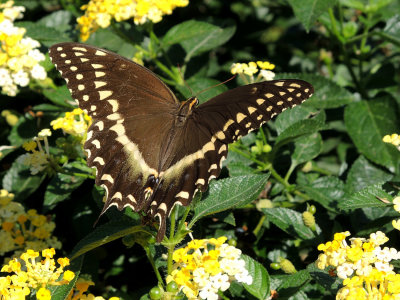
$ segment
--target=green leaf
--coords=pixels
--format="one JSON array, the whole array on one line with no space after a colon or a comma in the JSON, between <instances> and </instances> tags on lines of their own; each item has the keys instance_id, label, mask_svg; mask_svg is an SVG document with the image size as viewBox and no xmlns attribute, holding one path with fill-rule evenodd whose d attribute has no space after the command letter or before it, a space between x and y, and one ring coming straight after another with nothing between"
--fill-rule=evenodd
<instances>
[{"instance_id":1,"label":"green leaf","mask_svg":"<svg viewBox=\"0 0 400 300\"><path fill-rule=\"evenodd\" d=\"M256 199L257 197L264 187L270 175L243 175L245 176L240 176L223 179L211 182L207 197L196 205L194 209L194 215L188 227L191 228L196 221L205 216L219 212L236 207L245 205Z\"/></svg>"},{"instance_id":2,"label":"green leaf","mask_svg":"<svg viewBox=\"0 0 400 300\"><path fill-rule=\"evenodd\" d=\"M43 91L44 96L50 100L50 101L59 106L65 107L71 109L75 108L74 104L75 104L74 100L73 100L69 91L66 85L64 85L60 87L57 87L57 89L48 89Z\"/></svg>"},{"instance_id":3,"label":"green leaf","mask_svg":"<svg viewBox=\"0 0 400 300\"><path fill-rule=\"evenodd\" d=\"M372 185L374 186L369 186L349 196L344 200L340 202L339 207L342 209L353 209L369 207L384 207L389 204L382 202L379 198L392 202L393 197L382 189L381 185Z\"/></svg>"},{"instance_id":4,"label":"green leaf","mask_svg":"<svg viewBox=\"0 0 400 300\"><path fill-rule=\"evenodd\" d=\"M345 105L350 103L354 101L354 96L346 89L337 85L334 81L328 79L322 76L313 74L300 74L284 73L280 73L276 75L276 79L292 78L296 78L304 80L312 84L314 88L314 95L309 99L302 103L301 107L311 107L315 109L332 108L337 108Z\"/></svg>"},{"instance_id":5,"label":"green leaf","mask_svg":"<svg viewBox=\"0 0 400 300\"><path fill-rule=\"evenodd\" d=\"M47 27L48 28L56 28L58 32L59 31L62 32L66 32L73 29L73 25L70 24L74 24L75 20L74 16L73 15L70 11L64 10L59 10L49 14L42 18L37 22L36 23Z\"/></svg>"},{"instance_id":6,"label":"green leaf","mask_svg":"<svg viewBox=\"0 0 400 300\"><path fill-rule=\"evenodd\" d=\"M27 198L34 192L37 190L46 176L42 174L32 175L30 171L30 167L26 165L21 162L21 156L16 160L14 161L10 169L8 169L2 181L2 187L8 191L14 193L16 201L21 201Z\"/></svg>"},{"instance_id":7,"label":"green leaf","mask_svg":"<svg viewBox=\"0 0 400 300\"><path fill-rule=\"evenodd\" d=\"M316 0L304 0L300 1L296 0L287 0L292 7L296 16L301 22L308 32L310 30L311 26L313 26L315 22L321 14L328 11L328 9L334 5L336 1Z\"/></svg>"},{"instance_id":8,"label":"green leaf","mask_svg":"<svg viewBox=\"0 0 400 300\"><path fill-rule=\"evenodd\" d=\"M179 43L182 46L186 53L185 61L189 61L191 57L198 55L209 50L214 49L228 41L233 35L236 29L234 25L226 28L221 28L217 26L207 23L193 20L189 20L173 27L167 32L163 39L163 43L167 46Z\"/></svg>"},{"instance_id":9,"label":"green leaf","mask_svg":"<svg viewBox=\"0 0 400 300\"><path fill-rule=\"evenodd\" d=\"M307 266L307 270L308 270L310 275L318 284L322 285L325 290L330 292L332 294L336 294L337 291L342 283L342 279L341 279L337 277L333 277L328 273L329 272L324 270L318 269L315 263L311 263Z\"/></svg>"},{"instance_id":10,"label":"green leaf","mask_svg":"<svg viewBox=\"0 0 400 300\"><path fill-rule=\"evenodd\" d=\"M58 203L68 198L74 190L78 188L85 180L85 177L66 175L68 174L57 173L55 177L52 178L46 189L44 200L44 206L48 209L52 209ZM87 173L92 174L92 170L86 166L76 161L63 166L66 171L86 174Z\"/></svg>"},{"instance_id":11,"label":"green leaf","mask_svg":"<svg viewBox=\"0 0 400 300\"><path fill-rule=\"evenodd\" d=\"M57 30L56 27L48 27L42 24L37 23L28 21L24 21L20 22L16 22L16 26L23 27L27 29L26 35L34 39L39 41L39 42L47 47L49 47L54 44L61 42L65 42L72 41L70 37Z\"/></svg>"},{"instance_id":12,"label":"green leaf","mask_svg":"<svg viewBox=\"0 0 400 300\"><path fill-rule=\"evenodd\" d=\"M346 183L346 189L347 193L353 193L363 189L371 185L379 183L384 183L392 179L394 176L387 172L382 168L376 166L367 160L364 156L360 155L357 160L353 163L347 176Z\"/></svg>"},{"instance_id":13,"label":"green leaf","mask_svg":"<svg viewBox=\"0 0 400 300\"><path fill-rule=\"evenodd\" d=\"M133 222L130 218L123 217L116 220L112 220L109 222L96 228L89 234L78 243L74 248L70 256L72 260L87 252L100 246L115 240L123 237L129 234L140 233L147 233L150 235L152 234L141 225L136 225L139 223Z\"/></svg>"},{"instance_id":14,"label":"green leaf","mask_svg":"<svg viewBox=\"0 0 400 300\"><path fill-rule=\"evenodd\" d=\"M253 281L251 285L243 284L244 288L252 295L257 298L261 300L267 299L270 293L270 282L269 275L267 271L264 266L250 257L242 254L241 257L245 262L245 267L246 269L252 277Z\"/></svg>"},{"instance_id":15,"label":"green leaf","mask_svg":"<svg viewBox=\"0 0 400 300\"><path fill-rule=\"evenodd\" d=\"M302 214L298 212L291 209L280 207L274 208L262 209L262 211L268 218L268 220L287 233L301 239L306 240L311 239L316 237L313 231L305 225L302 218Z\"/></svg>"},{"instance_id":16,"label":"green leaf","mask_svg":"<svg viewBox=\"0 0 400 300\"><path fill-rule=\"evenodd\" d=\"M310 134L314 133L318 131L328 129L327 125L317 120L311 119L305 119L307 120L302 120L293 124L285 129L277 138L275 142L276 142L274 148L279 147L303 135Z\"/></svg>"},{"instance_id":17,"label":"green leaf","mask_svg":"<svg viewBox=\"0 0 400 300\"><path fill-rule=\"evenodd\" d=\"M331 176L324 176L326 177L321 177L309 184L299 185L298 189L305 191L311 198L313 200L319 203L323 206L330 211L336 211L340 200L344 197L345 193L344 188L344 184L339 178Z\"/></svg>"},{"instance_id":18,"label":"green leaf","mask_svg":"<svg viewBox=\"0 0 400 300\"><path fill-rule=\"evenodd\" d=\"M274 125L275 127L278 135L282 133L285 129L294 124L302 120L308 119L309 118L313 115L319 112L318 111L318 110L311 107L307 107L303 105L300 105L284 111L275 118Z\"/></svg>"},{"instance_id":19,"label":"green leaf","mask_svg":"<svg viewBox=\"0 0 400 300\"><path fill-rule=\"evenodd\" d=\"M393 172L399 169L400 153L394 146L383 142L382 138L387 134L398 132L398 116L396 103L390 97L383 97L374 100L357 102L349 105L345 108L344 119L348 133L359 151L367 158L372 161L387 168Z\"/></svg>"},{"instance_id":20,"label":"green leaf","mask_svg":"<svg viewBox=\"0 0 400 300\"><path fill-rule=\"evenodd\" d=\"M308 271L309 270L302 270L293 274L280 277L282 278L281 283L277 289L278 293L279 293L279 297L282 297L282 299L286 299L300 290L301 287L308 283L311 279L311 277Z\"/></svg>"},{"instance_id":21,"label":"green leaf","mask_svg":"<svg viewBox=\"0 0 400 300\"><path fill-rule=\"evenodd\" d=\"M318 132L310 135L303 136L295 140L294 144L295 148L291 156L294 165L298 165L311 160L320 154L322 150L322 140L321 136Z\"/></svg>"}]
</instances>

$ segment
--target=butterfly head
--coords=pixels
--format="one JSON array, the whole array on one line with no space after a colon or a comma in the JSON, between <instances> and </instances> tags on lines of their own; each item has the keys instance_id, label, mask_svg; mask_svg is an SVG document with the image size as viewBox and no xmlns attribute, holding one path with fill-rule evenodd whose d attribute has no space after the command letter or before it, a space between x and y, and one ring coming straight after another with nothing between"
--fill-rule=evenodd
<instances>
[{"instance_id":1,"label":"butterfly head","mask_svg":"<svg viewBox=\"0 0 400 300\"><path fill-rule=\"evenodd\" d=\"M180 117L187 117L191 112L198 104L199 102L197 97L190 97L189 99L181 103L178 115Z\"/></svg>"}]
</instances>

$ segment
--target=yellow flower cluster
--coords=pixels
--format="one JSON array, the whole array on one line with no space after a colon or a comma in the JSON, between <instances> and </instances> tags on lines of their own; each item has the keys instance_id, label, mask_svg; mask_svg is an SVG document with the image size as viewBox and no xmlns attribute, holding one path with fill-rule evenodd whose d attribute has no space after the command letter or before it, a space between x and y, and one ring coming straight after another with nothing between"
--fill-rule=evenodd
<instances>
[{"instance_id":1,"label":"yellow flower cluster","mask_svg":"<svg viewBox=\"0 0 400 300\"><path fill-rule=\"evenodd\" d=\"M400 213L400 196L398 196L393 199L394 209L398 212ZM392 222L392 226L396 229L400 231L400 219L396 219L398 220L393 220Z\"/></svg>"},{"instance_id":2,"label":"yellow flower cluster","mask_svg":"<svg viewBox=\"0 0 400 300\"><path fill-rule=\"evenodd\" d=\"M243 283L252 284L252 278L246 269L244 260L240 258L241 252L239 249L224 243L227 237L221 237L217 239L213 238L212 239L192 240L186 247L178 249L173 253L173 259L175 263L173 267L173 271L166 278L167 283L175 281L189 300L194 299L218 299L218 291L224 291L228 289L231 281L235 280Z\"/></svg>"},{"instance_id":3,"label":"yellow flower cluster","mask_svg":"<svg viewBox=\"0 0 400 300\"><path fill-rule=\"evenodd\" d=\"M18 86L24 87L28 85L31 79L44 80L47 76L45 69L38 63L46 58L37 48L41 46L38 41L28 37L24 37L26 30L23 28L16 27L13 23L15 19L22 18L25 10L24 6L13 6L14 1L8 1L0 5L0 85L2 92L10 96L15 96L18 91Z\"/></svg>"},{"instance_id":4,"label":"yellow flower cluster","mask_svg":"<svg viewBox=\"0 0 400 300\"><path fill-rule=\"evenodd\" d=\"M387 247L381 248L380 246L389 240L384 233L379 231L370 235L369 239L361 238L354 238L350 239L351 243L349 246L345 239L350 235L349 231L335 234L334 240L318 246L318 250L323 251L318 258L316 264L319 269L325 269L327 266L336 271L337 276L343 280L343 287L337 293L336 299L345 299L349 300L364 299L399 299L400 295L400 274L396 274L393 270L393 266L390 264L391 260L395 260L400 258L400 253L396 249Z\"/></svg>"},{"instance_id":5,"label":"yellow flower cluster","mask_svg":"<svg viewBox=\"0 0 400 300\"><path fill-rule=\"evenodd\" d=\"M49 149L49 145L47 137L51 136L51 130L46 128L40 131L37 137L34 138L34 139L23 144L23 148L27 151L33 152L32 153L28 153L21 155L18 159L18 161L30 167L31 174L33 175L37 174L42 171L48 166L50 154ZM43 141L44 145L44 150L40 142ZM40 150L36 150L37 147Z\"/></svg>"},{"instance_id":6,"label":"yellow flower cluster","mask_svg":"<svg viewBox=\"0 0 400 300\"><path fill-rule=\"evenodd\" d=\"M66 299L67 300L105 300L103 297L99 296L95 296L92 294L85 294L90 286L95 284L90 279L86 279L85 276L81 276L76 282L74 288L70 293ZM118 300L121 298L117 297L112 297L108 299L111 300Z\"/></svg>"},{"instance_id":7,"label":"yellow flower cluster","mask_svg":"<svg viewBox=\"0 0 400 300\"><path fill-rule=\"evenodd\" d=\"M55 228L55 223L48 220L46 216L37 214L36 210L32 209L25 212L25 210L21 204L13 201L14 195L3 189L0 192L0 223L1 227L0 234L0 256L12 251L16 251L13 256L18 256L23 250L30 249L40 250L51 246L55 248L61 248L61 244L56 237L52 237L52 233Z\"/></svg>"},{"instance_id":8,"label":"yellow flower cluster","mask_svg":"<svg viewBox=\"0 0 400 300\"><path fill-rule=\"evenodd\" d=\"M392 144L397 147L397 148L400 152L400 136L397 134L393 134L391 135L387 135L383 137L383 142Z\"/></svg>"},{"instance_id":9,"label":"yellow flower cluster","mask_svg":"<svg viewBox=\"0 0 400 300\"><path fill-rule=\"evenodd\" d=\"M118 22L133 18L135 24L142 24L149 20L154 23L160 22L163 15L170 14L177 7L183 7L188 5L189 0L91 0L87 5L83 5L81 9L86 11L84 15L77 19L79 26L82 41L86 41L92 33L96 31L99 27L104 28L108 27L113 19Z\"/></svg>"},{"instance_id":10,"label":"yellow flower cluster","mask_svg":"<svg viewBox=\"0 0 400 300\"><path fill-rule=\"evenodd\" d=\"M234 63L231 67L231 74L237 74L247 83L251 83L258 82L262 80L273 80L275 73L271 71L275 68L275 65L267 61L256 61L258 62L240 63ZM257 77L253 76L258 72Z\"/></svg>"},{"instance_id":11,"label":"yellow flower cluster","mask_svg":"<svg viewBox=\"0 0 400 300\"><path fill-rule=\"evenodd\" d=\"M32 250L28 250L20 256L20 260L16 259L11 260L8 264L2 267L1 272L16 273L5 277L0 277L0 293L1 299L8 300L21 299L25 299L25 296L30 294L31 289L36 290L36 298L39 300L51 300L51 293L48 289L49 286L55 286L67 284L76 276L71 270L64 271L64 268L69 265L69 258L59 258L57 261L60 267L56 267L55 261L52 257L56 254L54 248L50 249L43 249L42 254L43 260L37 260L39 253Z\"/></svg>"},{"instance_id":12,"label":"yellow flower cluster","mask_svg":"<svg viewBox=\"0 0 400 300\"><path fill-rule=\"evenodd\" d=\"M58 129L62 129L64 132L72 135L84 137L86 133L88 128L91 124L92 119L79 108L78 108L70 112L65 112L65 117L61 117L55 120L50 123L54 130Z\"/></svg>"}]
</instances>

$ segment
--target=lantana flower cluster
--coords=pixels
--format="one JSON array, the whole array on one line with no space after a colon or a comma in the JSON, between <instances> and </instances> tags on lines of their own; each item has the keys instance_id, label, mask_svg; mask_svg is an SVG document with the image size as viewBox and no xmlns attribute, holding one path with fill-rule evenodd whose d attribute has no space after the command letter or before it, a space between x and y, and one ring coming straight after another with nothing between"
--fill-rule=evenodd
<instances>
[{"instance_id":1,"label":"lantana flower cluster","mask_svg":"<svg viewBox=\"0 0 400 300\"><path fill-rule=\"evenodd\" d=\"M174 280L188 299L218 299L218 291L226 291L230 286L230 282L234 280L248 284L252 284L252 279L245 267L245 261L240 258L241 250L224 243L227 239L226 237L221 237L217 239L214 238L210 239L192 240L186 247L178 249L173 253L173 259L175 262L172 273L166 277L167 284Z\"/></svg>"},{"instance_id":2,"label":"lantana flower cluster","mask_svg":"<svg viewBox=\"0 0 400 300\"><path fill-rule=\"evenodd\" d=\"M397 134L396 133L389 135L385 135L383 138L383 142L392 144L392 145L396 146L399 151L400 151L400 136Z\"/></svg>"},{"instance_id":3,"label":"lantana flower cluster","mask_svg":"<svg viewBox=\"0 0 400 300\"><path fill-rule=\"evenodd\" d=\"M243 81L247 84L257 82L264 80L268 81L273 79L275 77L275 73L271 71L275 68L275 65L267 61L256 61L258 62L240 63L234 63L231 67L231 74L238 74Z\"/></svg>"},{"instance_id":4,"label":"lantana flower cluster","mask_svg":"<svg viewBox=\"0 0 400 300\"><path fill-rule=\"evenodd\" d=\"M40 47L40 43L29 37L24 37L27 29L14 26L13 22L17 19L22 18L25 10L24 6L13 6L14 1L8 1L0 5L0 85L2 92L10 96L15 96L18 91L18 86L23 87L27 86L31 79L44 80L47 76L45 69L38 63L45 59L45 56L36 48Z\"/></svg>"},{"instance_id":5,"label":"lantana flower cluster","mask_svg":"<svg viewBox=\"0 0 400 300\"><path fill-rule=\"evenodd\" d=\"M61 117L54 120L50 123L54 130L62 129L64 133L67 133L72 135L84 137L86 133L88 128L91 124L92 120L91 117L84 113L82 109L77 108L70 112L66 112L65 117Z\"/></svg>"},{"instance_id":6,"label":"lantana flower cluster","mask_svg":"<svg viewBox=\"0 0 400 300\"><path fill-rule=\"evenodd\" d=\"M33 291L31 290L36 290L36 298L39 300L44 300L51 299L51 293L48 288L51 286L57 286L67 284L75 277L74 272L68 270L64 271L64 268L69 265L69 258L60 258L56 261L60 265L56 267L56 262L53 258L55 254L54 248L42 250L42 256L43 260L39 260L39 252L30 249L21 255L19 260L16 258L12 260L6 265L2 267L1 272L13 273L15 274L4 277L0 277L0 293L1 299L23 299Z\"/></svg>"},{"instance_id":7,"label":"lantana flower cluster","mask_svg":"<svg viewBox=\"0 0 400 300\"><path fill-rule=\"evenodd\" d=\"M394 210L395 210L400 213L400 196L398 196L393 199ZM392 226L396 229L400 231L400 219L397 219L392 221Z\"/></svg>"},{"instance_id":8,"label":"lantana flower cluster","mask_svg":"<svg viewBox=\"0 0 400 300\"><path fill-rule=\"evenodd\" d=\"M85 14L79 18L77 20L80 30L80 36L82 41L86 41L92 33L96 31L99 28L107 28L111 23L113 19L118 22L134 18L133 19L136 24L142 24L149 20L154 23L161 22L163 15L171 14L176 7L183 7L188 5L189 1L187 0L91 0L87 5L83 5L80 9L85 10Z\"/></svg>"},{"instance_id":9,"label":"lantana flower cluster","mask_svg":"<svg viewBox=\"0 0 400 300\"><path fill-rule=\"evenodd\" d=\"M380 247L389 240L384 233L380 231L370 234L369 239L361 238L351 238L350 246L345 239L351 234L348 231L340 233L335 233L334 240L318 246L318 250L323 251L318 258L316 264L319 269L329 268L331 272L336 272L337 276L343 280L343 287L338 291L336 299L398 299L400 296L400 274L396 274L393 270L393 265L389 264L393 260L400 259L400 253L394 248Z\"/></svg>"},{"instance_id":10,"label":"lantana flower cluster","mask_svg":"<svg viewBox=\"0 0 400 300\"><path fill-rule=\"evenodd\" d=\"M58 249L61 248L61 244L56 237L52 236L52 234L55 228L55 223L49 220L46 216L38 214L36 210L32 209L26 212L23 206L19 203L13 201L15 195L3 189L0 192L0 223L1 227L0 234L0 255L3 255L12 251L16 251L13 256L17 256L23 251L30 249L41 250L51 246Z\"/></svg>"},{"instance_id":11,"label":"lantana flower cluster","mask_svg":"<svg viewBox=\"0 0 400 300\"><path fill-rule=\"evenodd\" d=\"M41 130L38 134L34 139L23 144L23 148L31 153L22 154L18 159L18 163L19 162L26 165L30 167L31 174L33 175L37 174L42 171L48 166L49 162L50 154L48 138L52 134L49 128ZM41 141L44 145L42 146Z\"/></svg>"}]
</instances>

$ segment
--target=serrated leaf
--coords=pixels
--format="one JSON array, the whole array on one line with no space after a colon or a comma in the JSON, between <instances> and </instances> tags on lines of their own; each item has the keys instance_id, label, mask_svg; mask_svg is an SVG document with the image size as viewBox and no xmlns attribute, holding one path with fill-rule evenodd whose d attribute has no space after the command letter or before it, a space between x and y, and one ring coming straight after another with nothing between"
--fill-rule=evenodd
<instances>
[{"instance_id":1,"label":"serrated leaf","mask_svg":"<svg viewBox=\"0 0 400 300\"><path fill-rule=\"evenodd\" d=\"M293 140L298 137L303 135L315 133L317 131L328 129L327 125L319 121L311 119L306 119L295 123L288 127L280 134L276 140L276 144L275 147L279 147Z\"/></svg>"},{"instance_id":2,"label":"serrated leaf","mask_svg":"<svg viewBox=\"0 0 400 300\"><path fill-rule=\"evenodd\" d=\"M74 248L70 256L72 260L87 252L100 246L130 234L139 233L139 232L151 234L150 232L145 229L143 225L138 225L138 223L134 222L130 219L126 218L120 218L116 220L112 220L105 224L95 228L94 230L79 242Z\"/></svg>"},{"instance_id":3,"label":"serrated leaf","mask_svg":"<svg viewBox=\"0 0 400 300\"><path fill-rule=\"evenodd\" d=\"M267 299L270 293L270 282L269 275L267 271L264 266L250 257L242 254L241 257L245 262L245 268L247 269L253 280L251 285L243 284L244 288L252 295L257 298L261 300Z\"/></svg>"},{"instance_id":4,"label":"serrated leaf","mask_svg":"<svg viewBox=\"0 0 400 300\"><path fill-rule=\"evenodd\" d=\"M211 182L208 193L208 196L197 204L194 209L194 215L189 225L190 229L196 221L205 216L247 204L256 199L264 187L270 175L245 175L241 176L233 177Z\"/></svg>"},{"instance_id":5,"label":"serrated leaf","mask_svg":"<svg viewBox=\"0 0 400 300\"><path fill-rule=\"evenodd\" d=\"M328 9L334 5L336 1L316 0L305 0L301 1L295 0L287 0L292 7L296 16L301 22L308 32L310 30L311 26L313 26L315 22L321 14L328 11Z\"/></svg>"},{"instance_id":6,"label":"serrated leaf","mask_svg":"<svg viewBox=\"0 0 400 300\"><path fill-rule=\"evenodd\" d=\"M328 210L337 212L338 205L341 200L345 195L344 184L339 178L331 176L324 176L326 177L321 177L309 184L303 185L299 185L299 189L305 191L309 195L312 200L316 201L322 205Z\"/></svg>"},{"instance_id":7,"label":"serrated leaf","mask_svg":"<svg viewBox=\"0 0 400 300\"><path fill-rule=\"evenodd\" d=\"M368 101L362 101L350 104L345 108L344 119L348 133L359 151L368 159L388 169L393 172L399 169L400 153L395 147L382 141L383 136L397 132L399 127L397 109L397 105L394 100L388 97L381 98Z\"/></svg>"},{"instance_id":8,"label":"serrated leaf","mask_svg":"<svg viewBox=\"0 0 400 300\"><path fill-rule=\"evenodd\" d=\"M364 156L360 155L351 167L346 180L346 191L350 194L356 192L376 183L384 183L392 179L393 175L389 173L382 168L376 166L367 160Z\"/></svg>"},{"instance_id":9,"label":"serrated leaf","mask_svg":"<svg viewBox=\"0 0 400 300\"><path fill-rule=\"evenodd\" d=\"M320 154L322 150L322 140L321 136L318 132L310 135L303 136L295 140L294 145L294 151L291 156L293 165L298 165L311 160Z\"/></svg>"},{"instance_id":10,"label":"serrated leaf","mask_svg":"<svg viewBox=\"0 0 400 300\"><path fill-rule=\"evenodd\" d=\"M334 81L330 80L325 77L319 75L311 74L307 74L279 73L276 77L277 79L292 78L296 78L304 80L312 84L314 88L314 95L309 99L304 102L301 106L306 107L311 107L315 109L337 108L345 105L350 103L354 101L354 96L346 89L337 85Z\"/></svg>"},{"instance_id":11,"label":"serrated leaf","mask_svg":"<svg viewBox=\"0 0 400 300\"><path fill-rule=\"evenodd\" d=\"M312 115L318 112L318 110L311 107L307 107L303 105L298 105L300 106L293 107L292 109L288 109L279 114L274 121L274 125L278 135L282 133L285 129L299 121L309 118Z\"/></svg>"},{"instance_id":12,"label":"serrated leaf","mask_svg":"<svg viewBox=\"0 0 400 300\"><path fill-rule=\"evenodd\" d=\"M18 159L13 162L13 163L10 169L8 169L2 181L2 187L8 191L14 193L16 201L21 201L25 199L38 189L42 182L46 176L43 174L32 175L30 171L30 167L24 164Z\"/></svg>"},{"instance_id":13,"label":"serrated leaf","mask_svg":"<svg viewBox=\"0 0 400 300\"><path fill-rule=\"evenodd\" d=\"M392 196L383 190L380 185L372 185L374 186L369 186L355 193L350 195L343 201L339 205L340 208L345 209L353 209L369 207L383 207L388 205L377 198L379 198L392 202Z\"/></svg>"},{"instance_id":14,"label":"serrated leaf","mask_svg":"<svg viewBox=\"0 0 400 300\"><path fill-rule=\"evenodd\" d=\"M231 38L236 30L235 26L231 26L226 28L222 28L208 23L193 20L189 20L173 27L167 32L163 39L163 43L167 46L179 43L184 49L186 53L185 61L189 61L191 57L195 56L203 52L214 49L223 44Z\"/></svg>"},{"instance_id":15,"label":"serrated leaf","mask_svg":"<svg viewBox=\"0 0 400 300\"><path fill-rule=\"evenodd\" d=\"M315 235L313 231L305 225L302 218L302 214L298 212L291 209L280 207L274 208L262 209L262 212L267 216L269 221L270 221L275 225L287 233L301 239L305 240L315 238Z\"/></svg>"},{"instance_id":16,"label":"serrated leaf","mask_svg":"<svg viewBox=\"0 0 400 300\"><path fill-rule=\"evenodd\" d=\"M335 294L342 283L342 280L338 277L332 277L327 271L318 269L315 263L311 263L307 266L307 270L308 270L311 277L319 284L323 286L325 290L330 292L331 294Z\"/></svg>"}]
</instances>

